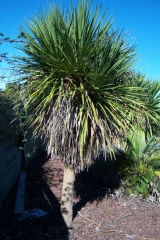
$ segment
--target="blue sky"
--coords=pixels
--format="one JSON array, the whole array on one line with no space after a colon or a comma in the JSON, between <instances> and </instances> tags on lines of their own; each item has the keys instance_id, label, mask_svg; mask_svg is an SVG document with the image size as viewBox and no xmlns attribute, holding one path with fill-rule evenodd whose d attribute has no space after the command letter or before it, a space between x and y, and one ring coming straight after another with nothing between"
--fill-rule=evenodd
<instances>
[{"instance_id":1,"label":"blue sky","mask_svg":"<svg viewBox=\"0 0 160 240\"><path fill-rule=\"evenodd\" d=\"M124 29L123 31L126 37L131 45L135 44L138 60L135 65L136 70L141 72L145 74L148 78L155 79L160 79L160 12L160 1L158 0L94 0L94 7L98 4L103 3L102 8L104 10L108 8L108 16L112 14L112 16L114 19L114 24L115 28ZM51 3L60 3L62 7L64 7L71 2L70 0L63 1L40 0L1 0L0 5L0 31L6 36L11 38L15 38L19 33L19 26L24 23L24 18L33 15L41 8L43 8ZM8 52L10 56L18 52L9 44L2 44L0 47L0 52ZM4 69L6 67L5 63L0 63L0 74L5 72ZM0 88L4 87L4 83L0 81ZM72 0L75 5L77 1Z\"/></svg>"}]
</instances>

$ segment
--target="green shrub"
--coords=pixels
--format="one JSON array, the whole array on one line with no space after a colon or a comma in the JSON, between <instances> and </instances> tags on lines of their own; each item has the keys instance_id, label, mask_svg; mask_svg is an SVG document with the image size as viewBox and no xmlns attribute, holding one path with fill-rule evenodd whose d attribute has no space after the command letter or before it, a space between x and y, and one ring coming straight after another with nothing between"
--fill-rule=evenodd
<instances>
[{"instance_id":1,"label":"green shrub","mask_svg":"<svg viewBox=\"0 0 160 240\"><path fill-rule=\"evenodd\" d=\"M138 127L134 127L131 131L126 139L126 145L125 149L115 149L115 155L118 173L119 172L125 182L127 179L128 188L133 190L137 195L143 195L144 197L151 193L153 189L149 186L151 181L156 178L157 183L159 179L156 175L160 169L160 155L158 139L153 136L146 135L145 131ZM160 192L160 183L157 190ZM126 193L128 195L128 189Z\"/></svg>"},{"instance_id":2,"label":"green shrub","mask_svg":"<svg viewBox=\"0 0 160 240\"><path fill-rule=\"evenodd\" d=\"M124 194L126 195L124 196L129 196L132 192L133 191L129 188L126 188Z\"/></svg>"}]
</instances>

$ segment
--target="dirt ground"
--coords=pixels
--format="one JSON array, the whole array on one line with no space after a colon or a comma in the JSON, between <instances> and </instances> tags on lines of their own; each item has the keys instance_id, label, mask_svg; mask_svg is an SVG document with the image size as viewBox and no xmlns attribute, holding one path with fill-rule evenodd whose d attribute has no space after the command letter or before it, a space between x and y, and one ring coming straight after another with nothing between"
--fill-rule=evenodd
<instances>
[{"instance_id":1,"label":"dirt ground","mask_svg":"<svg viewBox=\"0 0 160 240\"><path fill-rule=\"evenodd\" d=\"M25 200L25 210L41 209L47 212L48 214L42 217L36 218L28 218L23 220L14 215L14 208L16 193L17 181L6 198L3 202L0 215L0 240L57 240L63 239L76 240L80 239L103 240L141 239L160 240L160 204L143 199L139 197L122 197L119 201L106 197L106 189L95 179L91 179L89 173L81 173L77 175L75 185L74 210L74 216L72 229L71 231L66 228L60 213L60 201L63 176L63 164L58 160L47 159L46 154L40 154L31 162L28 168L27 173Z\"/></svg>"}]
</instances>

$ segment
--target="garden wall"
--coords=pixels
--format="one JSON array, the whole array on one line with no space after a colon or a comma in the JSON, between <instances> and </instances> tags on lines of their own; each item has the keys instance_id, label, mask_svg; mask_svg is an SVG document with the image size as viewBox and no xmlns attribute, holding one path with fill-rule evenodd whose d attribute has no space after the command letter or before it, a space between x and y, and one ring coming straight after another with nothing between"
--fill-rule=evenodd
<instances>
[{"instance_id":1,"label":"garden wall","mask_svg":"<svg viewBox=\"0 0 160 240\"><path fill-rule=\"evenodd\" d=\"M22 162L21 161L22 156L22 152L20 151L18 146L15 145L14 138L4 138L3 141L0 142L0 201L4 199L8 192L10 188L13 184L17 178L21 169Z\"/></svg>"},{"instance_id":2,"label":"garden wall","mask_svg":"<svg viewBox=\"0 0 160 240\"><path fill-rule=\"evenodd\" d=\"M19 127L19 123L15 121L13 121L14 117L12 109L10 105L6 103L6 102L2 104L2 101L0 101L0 202L3 200L14 183L23 167L23 168L27 166L28 162L32 159L39 150L42 150L43 146L41 143L41 139L36 139L32 138L32 131L27 129L28 131L26 138L27 138L27 142L26 142L24 147L25 151L20 150L19 145L19 131L20 133Z\"/></svg>"},{"instance_id":3,"label":"garden wall","mask_svg":"<svg viewBox=\"0 0 160 240\"><path fill-rule=\"evenodd\" d=\"M3 137L3 141L1 138L0 145L0 201L3 200L14 183L23 167L22 156L22 152L16 142L16 140L14 136L8 136L4 138ZM25 166L27 166L30 160L32 160L37 153L37 152L41 151L43 146L40 139L33 139L31 135L31 133L28 137L27 143L25 145L25 155Z\"/></svg>"}]
</instances>

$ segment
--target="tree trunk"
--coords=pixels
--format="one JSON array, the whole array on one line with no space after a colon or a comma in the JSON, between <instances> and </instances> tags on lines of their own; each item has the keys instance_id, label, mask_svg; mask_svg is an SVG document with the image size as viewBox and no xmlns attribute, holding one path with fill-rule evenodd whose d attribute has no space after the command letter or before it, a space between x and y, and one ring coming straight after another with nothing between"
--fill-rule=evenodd
<instances>
[{"instance_id":1,"label":"tree trunk","mask_svg":"<svg viewBox=\"0 0 160 240\"><path fill-rule=\"evenodd\" d=\"M65 165L64 164L64 169L63 186L62 190L61 205L61 211L62 215L67 227L70 227L72 223L73 213L73 200L74 186L75 174L73 169Z\"/></svg>"}]
</instances>

